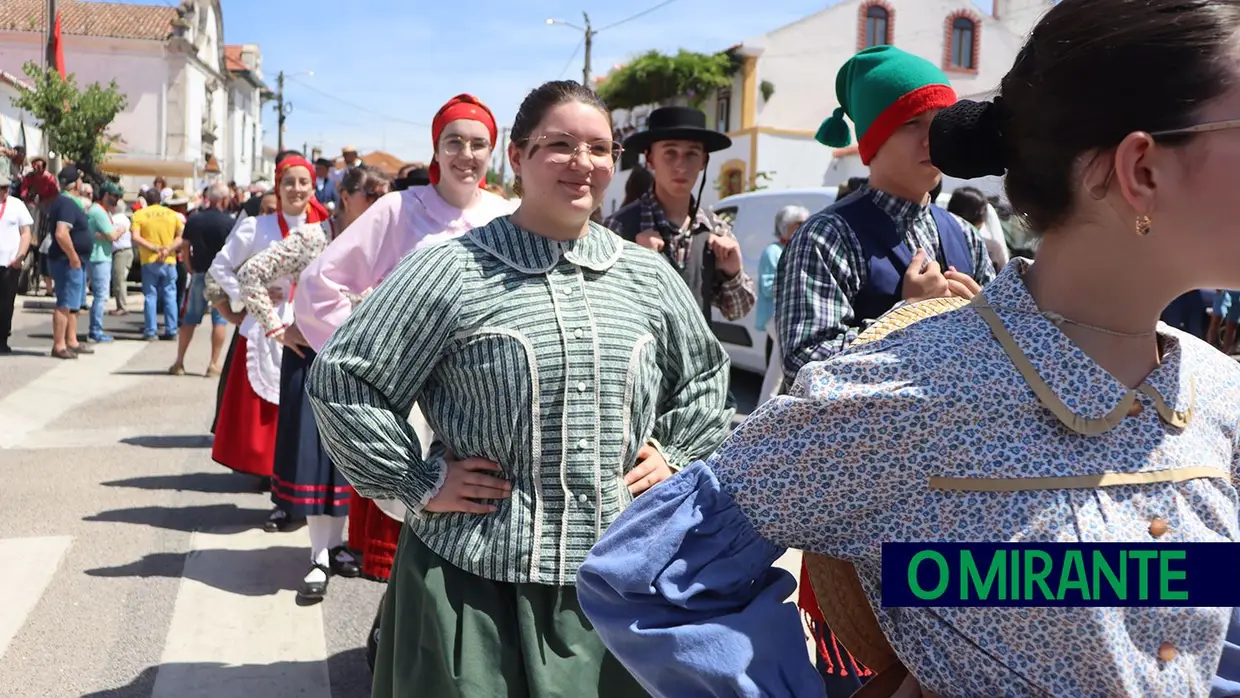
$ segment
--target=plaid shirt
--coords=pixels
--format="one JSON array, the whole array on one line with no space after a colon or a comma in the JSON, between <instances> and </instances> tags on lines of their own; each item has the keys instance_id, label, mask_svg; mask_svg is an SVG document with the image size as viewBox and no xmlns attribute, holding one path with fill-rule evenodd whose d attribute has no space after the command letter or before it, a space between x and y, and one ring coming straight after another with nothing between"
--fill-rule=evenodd
<instances>
[{"instance_id":1,"label":"plaid shirt","mask_svg":"<svg viewBox=\"0 0 1240 698\"><path fill-rule=\"evenodd\" d=\"M788 244L782 259L775 292L777 329L782 348L785 385L792 386L800 369L809 363L825 360L844 349L865 327L855 317L853 301L868 282L868 270L857 235L842 217L828 208L810 217ZM940 237L929 208L873 188L865 188L876 204L894 220L911 250L921 248L936 261L944 259ZM974 226L957 217L972 255L975 281L984 286L996 276L984 244Z\"/></svg>"},{"instance_id":2,"label":"plaid shirt","mask_svg":"<svg viewBox=\"0 0 1240 698\"><path fill-rule=\"evenodd\" d=\"M694 225L684 229L671 223L651 190L640 196L641 230L654 230L660 232L669 243L664 249L663 254L682 274L690 262L693 231L706 228L716 235L734 237L731 226L706 208L698 207ZM756 288L751 278L742 270L740 274L729 278L717 270L713 289L709 294L712 303L728 321L736 321L748 314L756 302ZM606 221L605 226L621 235L629 233L635 236L639 231L622 231L619 220L614 216ZM708 289L703 289L703 296L707 295Z\"/></svg>"}]
</instances>

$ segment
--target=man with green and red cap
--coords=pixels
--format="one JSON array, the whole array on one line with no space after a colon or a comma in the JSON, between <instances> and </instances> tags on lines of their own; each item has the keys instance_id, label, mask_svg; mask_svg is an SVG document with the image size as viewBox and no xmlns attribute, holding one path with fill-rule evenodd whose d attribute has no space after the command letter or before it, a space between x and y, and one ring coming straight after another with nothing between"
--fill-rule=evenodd
<instances>
[{"instance_id":1,"label":"man with green and red cap","mask_svg":"<svg viewBox=\"0 0 1240 698\"><path fill-rule=\"evenodd\" d=\"M845 348L865 326L901 302L956 295L970 297L994 277L993 265L974 226L932 204L928 193L940 183L942 173L930 162L929 125L939 110L958 101L946 75L930 61L888 45L863 50L843 65L837 76L836 92L840 107L821 125L816 140L836 149L852 144L846 117L855 124L861 161L870 167L869 183L810 218L793 238L781 260L776 296L776 317L784 354L785 386L790 387L803 365L826 359Z\"/></svg>"},{"instance_id":2,"label":"man with green and red cap","mask_svg":"<svg viewBox=\"0 0 1240 698\"><path fill-rule=\"evenodd\" d=\"M945 74L931 62L889 45L864 49L843 65L835 81L839 108L821 125L816 140L837 149L852 144L846 116L856 128L860 160L871 169L868 183L805 221L782 255L777 278L775 318L782 347L785 387L790 389L803 365L825 360L848 346L866 326L901 303L954 295L969 298L996 275L981 238L972 225L934 205L929 193L941 183L941 172L930 162L929 127L937 112L958 100ZM803 567L800 606L810 616L828 696L849 695L869 673L848 655L823 621Z\"/></svg>"}]
</instances>

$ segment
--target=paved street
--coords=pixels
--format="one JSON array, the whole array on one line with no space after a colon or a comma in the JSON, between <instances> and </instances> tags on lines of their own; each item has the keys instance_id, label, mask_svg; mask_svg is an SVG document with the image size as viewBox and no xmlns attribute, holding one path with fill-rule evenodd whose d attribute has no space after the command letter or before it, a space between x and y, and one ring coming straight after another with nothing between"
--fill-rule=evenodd
<instances>
[{"instance_id":1,"label":"paved street","mask_svg":"<svg viewBox=\"0 0 1240 698\"><path fill-rule=\"evenodd\" d=\"M140 314L107 319L107 330L118 339L73 362L50 359L50 310L20 308L15 319L12 356L0 357L0 476L6 503L0 509L0 646L0 693L1 697L180 698L251 696L317 698L360 698L370 694L363 647L383 586L363 579L333 579L325 604L299 608L293 593L308 564L306 530L268 535L259 528L271 505L250 480L211 463L209 429L217 382L200 376L207 363L207 334L196 337L185 367L194 375L173 378L165 373L175 357L175 342L142 343ZM737 376L736 393L743 410L750 408L761 377Z\"/></svg>"}]
</instances>

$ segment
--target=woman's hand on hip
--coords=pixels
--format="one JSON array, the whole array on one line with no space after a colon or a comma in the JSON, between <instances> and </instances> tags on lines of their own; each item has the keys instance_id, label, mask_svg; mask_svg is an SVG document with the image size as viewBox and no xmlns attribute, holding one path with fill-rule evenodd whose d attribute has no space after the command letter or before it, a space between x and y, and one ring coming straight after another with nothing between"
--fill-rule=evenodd
<instances>
[{"instance_id":1,"label":"woman's hand on hip","mask_svg":"<svg viewBox=\"0 0 1240 698\"><path fill-rule=\"evenodd\" d=\"M453 453L449 452L444 456L447 470L443 485L438 493L428 501L424 510L435 513L458 512L481 514L491 513L498 510L497 505L483 503L479 500L507 499L511 496L512 484L505 479L486 474L490 472L503 473L502 469L494 462L480 458L466 458L457 460Z\"/></svg>"},{"instance_id":2,"label":"woman's hand on hip","mask_svg":"<svg viewBox=\"0 0 1240 698\"><path fill-rule=\"evenodd\" d=\"M660 482L671 477L673 473L661 452L649 444L642 447L637 454L637 465L625 475L625 483L633 496L638 496Z\"/></svg>"}]
</instances>

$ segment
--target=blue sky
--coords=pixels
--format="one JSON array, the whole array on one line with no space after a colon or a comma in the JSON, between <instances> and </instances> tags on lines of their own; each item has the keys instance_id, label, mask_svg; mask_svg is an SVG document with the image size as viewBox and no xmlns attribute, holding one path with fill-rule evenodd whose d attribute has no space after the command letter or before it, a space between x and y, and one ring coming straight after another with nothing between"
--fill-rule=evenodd
<instances>
[{"instance_id":1,"label":"blue sky","mask_svg":"<svg viewBox=\"0 0 1240 698\"><path fill-rule=\"evenodd\" d=\"M510 124L520 101L530 89L547 80L561 78L580 79L582 69L581 32L564 26L547 26L545 19L556 18L582 25L582 9L588 12L596 30L660 4L661 0L635 0L625 3L584 0L474 0L470 2L414 2L399 0L222 0L226 44L257 43L262 48L264 76L274 89L276 72L314 71L313 77L301 76L286 82L286 98L295 105L287 123L286 147L323 145L325 152L337 152L342 145L356 145L362 153L379 148L407 160L427 160L431 153L429 123L441 103L463 91L478 96L493 109L501 125ZM639 53L650 49L716 51L805 17L831 4L826 0L675 0L647 14L599 33L594 39L593 72L597 75ZM275 114L270 110L264 116L270 146L275 144ZM175 4L175 0L135 0L142 4ZM974 0L988 12L990 0Z\"/></svg>"}]
</instances>

